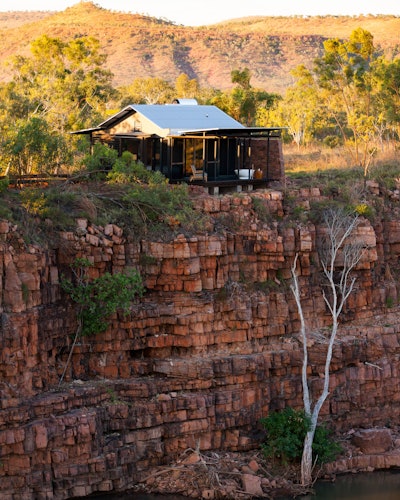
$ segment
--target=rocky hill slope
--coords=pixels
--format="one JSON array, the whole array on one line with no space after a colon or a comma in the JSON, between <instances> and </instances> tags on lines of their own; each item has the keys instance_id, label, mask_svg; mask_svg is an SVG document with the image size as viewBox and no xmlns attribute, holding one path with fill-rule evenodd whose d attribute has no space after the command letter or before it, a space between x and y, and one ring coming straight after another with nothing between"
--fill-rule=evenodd
<instances>
[{"instance_id":1,"label":"rocky hill slope","mask_svg":"<svg viewBox=\"0 0 400 500\"><path fill-rule=\"evenodd\" d=\"M43 33L66 40L79 36L94 36L101 41L103 49L108 55L108 66L115 76L114 82L116 86L128 84L136 77L158 77L172 81L183 72L191 78L197 78L202 85L225 89L231 86L230 72L234 69L250 68L252 75L252 84L272 92L282 93L291 82L290 70L301 64L310 64L313 59L321 55L324 40L335 37L345 39L355 28L362 27L374 35L375 44L392 54L398 41L400 18L395 16L325 17L252 17L232 20L217 24L198 27L186 27L161 19L106 10L90 2L80 2L62 12L9 12L0 14L0 81L10 79L10 68L3 64L14 54L29 54L29 43Z\"/></svg>"}]
</instances>

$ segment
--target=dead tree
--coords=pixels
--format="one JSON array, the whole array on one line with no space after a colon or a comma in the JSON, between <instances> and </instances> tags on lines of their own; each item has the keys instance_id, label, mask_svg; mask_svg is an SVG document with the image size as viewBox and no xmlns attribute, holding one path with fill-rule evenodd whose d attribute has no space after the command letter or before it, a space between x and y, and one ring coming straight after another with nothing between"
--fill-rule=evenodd
<instances>
[{"instance_id":1,"label":"dead tree","mask_svg":"<svg viewBox=\"0 0 400 500\"><path fill-rule=\"evenodd\" d=\"M319 415L321 408L329 394L330 368L333 349L339 325L339 317L347 300L353 289L356 278L351 274L361 258L364 250L363 242L351 241L353 234L359 223L359 218L357 214L352 214L340 209L335 208L326 211L323 218L326 232L325 237L321 238L318 250L323 273L322 294L332 319L332 324L328 340L322 392L313 404L307 379L308 356L307 340L310 333L307 328L301 302L301 293L297 271L298 254L296 254L292 267L292 283L291 287L296 303L300 320L300 335L303 347L302 381L304 410L311 423L304 442L301 466L301 481L304 486L312 485L312 448Z\"/></svg>"}]
</instances>

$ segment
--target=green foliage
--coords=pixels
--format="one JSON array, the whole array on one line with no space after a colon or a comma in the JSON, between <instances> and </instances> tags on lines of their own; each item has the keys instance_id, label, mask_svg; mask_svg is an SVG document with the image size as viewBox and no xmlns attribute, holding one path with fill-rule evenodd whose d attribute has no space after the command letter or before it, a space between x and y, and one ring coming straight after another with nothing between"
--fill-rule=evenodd
<instances>
[{"instance_id":1,"label":"green foliage","mask_svg":"<svg viewBox=\"0 0 400 500\"><path fill-rule=\"evenodd\" d=\"M125 233L137 239L146 235L164 239L168 238L178 230L189 234L204 230L205 215L195 209L189 194L189 187L185 184L171 185L161 173L149 171L139 162L132 161L132 155L126 152L121 159L117 157L113 168L109 173L109 182L97 182L95 173L89 178L94 182L72 183L65 181L51 183L49 187L31 188L25 187L17 192L13 190L5 190L0 196L4 198L0 204L0 216L23 226L27 242L53 242L57 235L56 230L70 230L76 228L76 218L84 218L95 224L103 226L109 223L115 224L124 229ZM109 148L105 148L106 153L112 152ZM90 165L96 170L96 163Z\"/></svg>"},{"instance_id":2,"label":"green foliage","mask_svg":"<svg viewBox=\"0 0 400 500\"><path fill-rule=\"evenodd\" d=\"M323 144L324 144L328 147L333 149L339 146L340 142L340 137L333 135L327 135L323 140Z\"/></svg>"},{"instance_id":3,"label":"green foliage","mask_svg":"<svg viewBox=\"0 0 400 500\"><path fill-rule=\"evenodd\" d=\"M173 87L170 82L157 77L153 78L135 78L130 85L122 87L119 90L121 97L121 106L123 107L133 103L161 104L170 103L172 100L174 95L182 95L175 92Z\"/></svg>"},{"instance_id":4,"label":"green foliage","mask_svg":"<svg viewBox=\"0 0 400 500\"><path fill-rule=\"evenodd\" d=\"M49 131L48 123L42 118L33 117L27 120L21 120L18 125L3 144L3 150L2 154L8 158L8 162L11 168L10 173L21 175L44 173L55 169L62 163L68 162L69 156L63 136Z\"/></svg>"},{"instance_id":5,"label":"green foliage","mask_svg":"<svg viewBox=\"0 0 400 500\"><path fill-rule=\"evenodd\" d=\"M93 152L86 155L82 160L81 165L85 170L86 172L90 174L91 179L105 179L107 172L111 170L114 166L118 159L118 154L117 150L111 148L101 143L96 143L93 148Z\"/></svg>"},{"instance_id":6,"label":"green foliage","mask_svg":"<svg viewBox=\"0 0 400 500\"><path fill-rule=\"evenodd\" d=\"M268 458L272 458L277 459L284 464L298 459L302 456L304 438L310 427L310 420L306 416L304 412L288 407L281 411L272 413L265 418L261 418L261 423L267 432L266 442L262 444L264 455Z\"/></svg>"},{"instance_id":7,"label":"green foliage","mask_svg":"<svg viewBox=\"0 0 400 500\"><path fill-rule=\"evenodd\" d=\"M28 303L29 295L29 289L25 282L21 284L22 296L23 300L26 305Z\"/></svg>"},{"instance_id":8,"label":"green foliage","mask_svg":"<svg viewBox=\"0 0 400 500\"><path fill-rule=\"evenodd\" d=\"M306 222L308 218L308 211L305 207L301 206L295 206L293 209L293 215L294 219L299 221L300 222Z\"/></svg>"},{"instance_id":9,"label":"green foliage","mask_svg":"<svg viewBox=\"0 0 400 500\"><path fill-rule=\"evenodd\" d=\"M384 165L376 166L370 169L370 177L379 183L379 185L385 188L390 189L396 189L399 183L400 175L400 164L389 164L385 163Z\"/></svg>"},{"instance_id":10,"label":"green foliage","mask_svg":"<svg viewBox=\"0 0 400 500\"><path fill-rule=\"evenodd\" d=\"M149 266L156 265L159 261L156 257L144 253L140 253L139 258L139 264L142 266Z\"/></svg>"},{"instance_id":11,"label":"green foliage","mask_svg":"<svg viewBox=\"0 0 400 500\"><path fill-rule=\"evenodd\" d=\"M310 209L309 216L298 203L297 199L289 196L285 197L285 202L291 209L294 216L303 222L308 217L314 222L318 222L324 209L331 206L342 207L352 210L366 217L373 217L375 213L373 205L377 201L367 201L368 193L365 193L363 173L361 168L355 168L351 169L330 169L314 172L304 172L288 173L288 177L293 178L298 186L307 187L318 187L321 192L327 199L320 201L310 200Z\"/></svg>"},{"instance_id":12,"label":"green foliage","mask_svg":"<svg viewBox=\"0 0 400 500\"><path fill-rule=\"evenodd\" d=\"M75 280L63 279L61 285L63 289L79 307L78 313L78 317L81 323L81 335L85 336L105 331L108 326L107 318L118 310L122 310L125 314L129 312L129 307L134 299L143 295L144 289L140 275L137 271L133 270L126 274L119 273L115 274L106 273L100 277L90 280L87 272L90 262L85 259L77 259L73 264L72 268Z\"/></svg>"},{"instance_id":13,"label":"green foliage","mask_svg":"<svg viewBox=\"0 0 400 500\"><path fill-rule=\"evenodd\" d=\"M1 192L0 193L0 219L7 220L14 223L16 222L20 222L20 217L17 216L21 212L20 205L20 201L18 193L16 193L10 190L6 190Z\"/></svg>"},{"instance_id":14,"label":"green foliage","mask_svg":"<svg viewBox=\"0 0 400 500\"><path fill-rule=\"evenodd\" d=\"M364 202L363 202L356 205L355 204L354 211L359 215L367 218L372 216L373 214L373 210L371 206Z\"/></svg>"},{"instance_id":15,"label":"green foliage","mask_svg":"<svg viewBox=\"0 0 400 500\"><path fill-rule=\"evenodd\" d=\"M9 178L7 177L3 177L5 178L0 178L0 194L4 192L8 189L9 183Z\"/></svg>"},{"instance_id":16,"label":"green foliage","mask_svg":"<svg viewBox=\"0 0 400 500\"><path fill-rule=\"evenodd\" d=\"M103 69L106 59L105 55L100 53L100 41L90 37L75 38L69 41L43 35L32 42L30 56L16 56L10 62L12 80L0 86L0 160L11 169L10 173L20 175L56 171L69 168L72 156L79 152L76 146L83 140L67 133L72 130L76 130L90 125L104 114L105 105L116 93L111 85L112 75L108 70Z\"/></svg>"},{"instance_id":17,"label":"green foliage","mask_svg":"<svg viewBox=\"0 0 400 500\"><path fill-rule=\"evenodd\" d=\"M108 182L117 184L138 183L144 183L152 185L165 184L168 182L164 175L160 172L155 172L151 170L147 170L143 163L135 160L132 154L128 151L124 151L121 156L113 162L111 170L107 175Z\"/></svg>"},{"instance_id":18,"label":"green foliage","mask_svg":"<svg viewBox=\"0 0 400 500\"><path fill-rule=\"evenodd\" d=\"M395 302L393 298L394 297L387 297L385 303L386 308L390 309L394 307L395 303Z\"/></svg>"},{"instance_id":19,"label":"green foliage","mask_svg":"<svg viewBox=\"0 0 400 500\"><path fill-rule=\"evenodd\" d=\"M300 460L303 452L303 446L305 437L311 425L310 419L303 410L295 410L287 406L284 410L272 413L260 421L267 433L266 440L262 445L263 452L266 457L276 459L284 465L293 462ZM313 454L318 463L324 463L333 460L341 451L341 447L332 440L330 431L324 426L317 426L314 438L313 447Z\"/></svg>"},{"instance_id":20,"label":"green foliage","mask_svg":"<svg viewBox=\"0 0 400 500\"><path fill-rule=\"evenodd\" d=\"M102 143L96 143L93 149L93 153L85 156L81 163L85 170L90 176L91 179L105 180L111 184L146 184L150 185L167 184L169 180L160 172L156 172L146 169L143 163L134 159L134 156L128 151L124 151L121 156L118 156L118 152L114 149Z\"/></svg>"},{"instance_id":21,"label":"green foliage","mask_svg":"<svg viewBox=\"0 0 400 500\"><path fill-rule=\"evenodd\" d=\"M93 119L97 110L103 111L102 106L115 94L111 86L112 74L103 68L107 57L100 52L100 42L92 37L75 38L69 41L64 41L44 34L32 42L30 57L18 56L13 59L13 69L14 75L12 83L16 85L16 100L20 96L26 99L29 115L36 115L46 119L52 132L62 133L66 130L73 130L82 127L89 118Z\"/></svg>"},{"instance_id":22,"label":"green foliage","mask_svg":"<svg viewBox=\"0 0 400 500\"><path fill-rule=\"evenodd\" d=\"M343 210L347 212L355 212L350 208L342 200L334 199L327 199L329 200L317 201L313 201L310 205L311 208L310 213L310 219L314 224L318 224L323 223L325 214L331 210Z\"/></svg>"},{"instance_id":23,"label":"green foliage","mask_svg":"<svg viewBox=\"0 0 400 500\"><path fill-rule=\"evenodd\" d=\"M334 461L337 457L343 450L342 446L333 439L331 430L327 428L324 424L320 424L316 428L313 445L313 454L314 458L318 464L327 463Z\"/></svg>"},{"instance_id":24,"label":"green foliage","mask_svg":"<svg viewBox=\"0 0 400 500\"><path fill-rule=\"evenodd\" d=\"M265 120L265 113L260 112L261 108L266 110L272 107L276 101L280 99L279 95L266 92L264 90L255 88L250 84L251 74L248 68L244 68L242 71L234 69L231 73L231 78L232 82L237 84L234 88L229 91L224 92L218 91L211 96L209 100L210 104L216 105L221 109L240 122L249 126L254 126L257 120Z\"/></svg>"},{"instance_id":25,"label":"green foliage","mask_svg":"<svg viewBox=\"0 0 400 500\"><path fill-rule=\"evenodd\" d=\"M252 288L255 290L260 291L266 294L273 292L281 291L285 288L286 284L287 283L283 282L279 283L279 279L278 276L276 280L272 279L264 280L266 281L258 282L256 281L251 283Z\"/></svg>"},{"instance_id":26,"label":"green foliage","mask_svg":"<svg viewBox=\"0 0 400 500\"><path fill-rule=\"evenodd\" d=\"M192 203L188 194L188 186L184 184L171 185L165 182L147 185L133 184L126 193L123 199L128 208L128 213L130 220L130 226L135 225L137 229L146 231L159 232L164 227L182 226L189 231L201 228L202 217L200 213L194 210Z\"/></svg>"}]
</instances>

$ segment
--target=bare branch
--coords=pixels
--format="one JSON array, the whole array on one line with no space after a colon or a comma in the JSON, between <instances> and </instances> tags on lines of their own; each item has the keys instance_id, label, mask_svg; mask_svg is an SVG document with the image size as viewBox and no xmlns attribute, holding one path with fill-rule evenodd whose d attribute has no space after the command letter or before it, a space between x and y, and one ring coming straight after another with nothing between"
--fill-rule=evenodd
<instances>
[{"instance_id":1,"label":"bare branch","mask_svg":"<svg viewBox=\"0 0 400 500\"><path fill-rule=\"evenodd\" d=\"M311 419L311 425L304 442L301 470L303 485L310 485L312 481L312 446L318 419L321 408L329 394L330 368L334 344L338 329L339 317L348 298L353 290L356 279L352 273L362 257L364 250L364 245L359 241L350 241L359 223L359 218L357 214L353 214L339 208L331 208L324 213L325 236L320 238L318 251L324 277L326 282L322 292L323 298L332 318L332 324L327 347L324 370L324 382L322 391L312 408L307 376L308 359L307 342L307 336L311 335L307 330L301 302L301 295L297 271L298 254L296 254L291 270L292 274L292 282L291 289L295 299L300 320L300 333L303 345L302 381L304 410Z\"/></svg>"}]
</instances>

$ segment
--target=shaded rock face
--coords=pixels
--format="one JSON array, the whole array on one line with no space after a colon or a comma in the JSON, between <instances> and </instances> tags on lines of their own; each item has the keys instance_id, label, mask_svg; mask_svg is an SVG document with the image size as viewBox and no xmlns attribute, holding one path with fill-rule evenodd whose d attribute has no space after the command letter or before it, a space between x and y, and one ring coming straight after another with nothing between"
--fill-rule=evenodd
<instances>
[{"instance_id":1,"label":"shaded rock face","mask_svg":"<svg viewBox=\"0 0 400 500\"><path fill-rule=\"evenodd\" d=\"M303 305L308 324L315 334L310 338L311 388L315 393L321 388L326 346L322 336L331 323L317 278L315 241L322 233L322 227L278 224L283 212L283 194L278 191L265 191L242 196L200 197L197 202L201 210L230 220L233 229L219 233L214 231L190 237L179 235L168 244L152 241L132 242L116 226L92 227L83 220L77 221L77 231L62 234L63 245L53 251L25 245L16 228L0 221L0 388L1 392L0 429L1 462L0 487L6 499L66 498L104 491L122 491L137 483L149 467L167 462L188 448L246 450L258 446L263 435L258 420L275 409L302 406L301 373L302 351L297 335L299 324L296 307L289 288L293 258L298 253ZM387 300L397 301L397 287L388 270L397 262L400 251L400 222L383 222L372 227L366 219L359 227L355 238L362 240L366 250L357 269L357 284L342 316L342 328L333 354L330 397L322 409L322 417L331 421L338 430L366 426L379 426L398 418L400 402L400 370L399 359L400 321L395 308L387 311ZM60 288L60 277L69 273L71 264L78 255L93 261L92 277L137 266L143 277L148 291L127 317L114 315L107 332L81 340L76 347L63 384L58 387L77 325L74 306ZM320 196L318 190L305 190L298 194L303 203ZM269 218L264 223L258 210L262 203Z\"/></svg>"}]
</instances>

